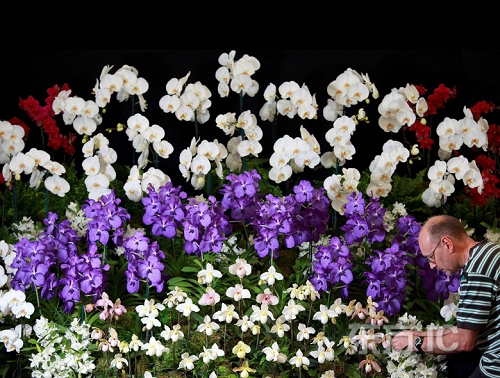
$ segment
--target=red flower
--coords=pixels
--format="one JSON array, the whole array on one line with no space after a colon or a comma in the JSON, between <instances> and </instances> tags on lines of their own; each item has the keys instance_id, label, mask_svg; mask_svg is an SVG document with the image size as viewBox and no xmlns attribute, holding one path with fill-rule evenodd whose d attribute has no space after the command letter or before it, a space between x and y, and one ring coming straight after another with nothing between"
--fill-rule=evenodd
<instances>
[{"instance_id":1,"label":"red flower","mask_svg":"<svg viewBox=\"0 0 500 378\"><path fill-rule=\"evenodd\" d=\"M67 84L65 84L60 88L56 85L47 89L48 96L45 101L45 105L41 106L39 102L30 95L26 100L20 99L19 103L19 107L27 113L34 123L35 121L37 126L42 127L48 138L47 146L51 147L55 150L64 147L66 153L73 155L75 151L73 143L76 138L75 134L69 132L69 136L63 136L54 118L55 114L52 106L55 99L61 90L70 90Z\"/></svg>"},{"instance_id":2,"label":"red flower","mask_svg":"<svg viewBox=\"0 0 500 378\"><path fill-rule=\"evenodd\" d=\"M456 98L456 87L454 86L452 91L441 83L434 91L433 93L428 96L427 101L428 107L428 111L424 115L426 116L430 114L436 114L438 109L443 108L446 102L451 98Z\"/></svg>"},{"instance_id":3,"label":"red flower","mask_svg":"<svg viewBox=\"0 0 500 378\"><path fill-rule=\"evenodd\" d=\"M425 148L430 150L431 149L434 142L433 139L426 137L419 140L420 146L420 148Z\"/></svg>"},{"instance_id":4,"label":"red flower","mask_svg":"<svg viewBox=\"0 0 500 378\"><path fill-rule=\"evenodd\" d=\"M480 115L485 114L494 110L495 109L495 105L491 102L489 103L483 100L483 101L478 102L477 104L470 108L471 112L472 113L475 120L477 120L482 116Z\"/></svg>"},{"instance_id":5,"label":"red flower","mask_svg":"<svg viewBox=\"0 0 500 378\"><path fill-rule=\"evenodd\" d=\"M410 126L410 130L415 131L417 140L419 140L422 138L428 137L430 133L430 127L421 123L418 119Z\"/></svg>"},{"instance_id":6,"label":"red flower","mask_svg":"<svg viewBox=\"0 0 500 378\"><path fill-rule=\"evenodd\" d=\"M416 88L420 96L426 95L425 94L427 91L427 89L421 85L415 85Z\"/></svg>"},{"instance_id":7,"label":"red flower","mask_svg":"<svg viewBox=\"0 0 500 378\"><path fill-rule=\"evenodd\" d=\"M488 140L488 147L492 152L496 154L500 152L500 127L492 123L489 127L487 134Z\"/></svg>"},{"instance_id":8,"label":"red flower","mask_svg":"<svg viewBox=\"0 0 500 378\"><path fill-rule=\"evenodd\" d=\"M494 172L495 170L495 160L492 159L483 154L480 154L475 160L478 167L489 172Z\"/></svg>"},{"instance_id":9,"label":"red flower","mask_svg":"<svg viewBox=\"0 0 500 378\"><path fill-rule=\"evenodd\" d=\"M24 100L20 98L19 101L19 107L27 113L30 118L34 119L40 112L40 106L39 102L30 95L26 100Z\"/></svg>"}]
</instances>

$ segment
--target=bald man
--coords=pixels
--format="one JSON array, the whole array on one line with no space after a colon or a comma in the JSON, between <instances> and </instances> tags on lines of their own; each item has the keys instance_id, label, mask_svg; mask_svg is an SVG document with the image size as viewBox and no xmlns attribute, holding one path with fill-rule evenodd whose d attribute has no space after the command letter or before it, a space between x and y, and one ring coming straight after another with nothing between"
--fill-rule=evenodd
<instances>
[{"instance_id":1,"label":"bald man","mask_svg":"<svg viewBox=\"0 0 500 378\"><path fill-rule=\"evenodd\" d=\"M477 351L481 354L475 369L468 370L460 368L450 376L454 378L463 377L500 377L500 244L486 241L478 242L471 238L457 218L447 215L438 215L430 218L424 223L418 238L420 250L427 259L431 268L443 270L449 275L461 271L460 294L457 313L456 326L434 331L403 331L392 337L392 345L394 349L436 354L460 354L460 359L454 358L459 361L470 356L472 351Z\"/></svg>"}]
</instances>

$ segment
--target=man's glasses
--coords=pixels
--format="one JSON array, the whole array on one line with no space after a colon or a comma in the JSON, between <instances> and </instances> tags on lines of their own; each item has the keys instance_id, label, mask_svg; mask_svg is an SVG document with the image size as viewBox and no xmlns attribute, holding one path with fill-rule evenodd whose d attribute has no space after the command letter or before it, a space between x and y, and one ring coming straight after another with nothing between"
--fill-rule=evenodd
<instances>
[{"instance_id":1,"label":"man's glasses","mask_svg":"<svg viewBox=\"0 0 500 378\"><path fill-rule=\"evenodd\" d=\"M434 256L435 252L441 243L441 238L436 246L429 255L425 256L428 262L430 263L434 258Z\"/></svg>"}]
</instances>

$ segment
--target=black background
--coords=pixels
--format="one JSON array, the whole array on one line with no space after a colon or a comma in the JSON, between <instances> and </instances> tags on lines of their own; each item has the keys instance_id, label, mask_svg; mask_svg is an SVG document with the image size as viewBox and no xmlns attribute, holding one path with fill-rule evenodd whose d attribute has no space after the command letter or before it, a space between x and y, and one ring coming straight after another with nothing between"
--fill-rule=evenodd
<instances>
[{"instance_id":1,"label":"black background","mask_svg":"<svg viewBox=\"0 0 500 378\"><path fill-rule=\"evenodd\" d=\"M18 107L19 98L26 98L31 94L43 104L47 95L46 90L50 87L67 83L72 90L72 94L88 100L94 98L91 92L105 65L113 65L112 73L125 64L136 67L140 76L149 82L149 90L144 94L149 107L144 114L152 124L158 124L165 128L167 140L174 146L174 151L168 160L160 161L160 168L171 177L175 184L190 187L180 176L178 169L178 156L195 135L194 123L177 120L173 114L165 114L158 106L160 98L166 94L165 84L172 78L180 78L191 72L188 83L200 82L211 90L210 120L200 127L200 139L217 139L225 144L229 138L214 125L217 115L235 111L237 117L240 112L238 95L233 92L226 98L221 98L217 92L216 70L220 67L218 60L220 54L236 50L235 61L247 54L258 59L262 67L251 77L259 83L260 88L255 97L244 96L243 110L249 109L258 117L259 110L264 102L263 93L269 82L278 86L287 81L295 81L300 85L305 84L316 97L319 108L317 120L302 120L297 116L293 119L280 117L278 123L278 135L300 136L300 124L317 137L323 152L331 149L323 137L332 124L323 118L322 111L329 97L326 90L327 86L348 68L367 74L380 91L380 98L369 105L356 106L346 112L351 115L361 107L365 108L371 120L370 124L359 124L352 140L357 152L348 166L364 170L381 150L383 141L390 139L401 139L401 135L383 132L377 124L379 114L376 108L384 96L394 88L404 87L407 83L425 86L430 93L440 84L457 89L457 97L435 116L434 127L446 116L458 119L463 118L463 107L470 107L483 100L500 105L500 75L498 71L500 60L500 50L465 50L455 49L389 50L253 49L231 47L218 49L166 50L145 49L125 50L4 50L0 65L0 119L7 120L15 116L23 119L33 129L37 129ZM119 103L114 94L111 103L107 106L103 124L98 128L98 132L125 122L133 112L140 112L139 106L133 108L130 102ZM131 166L132 146L123 133L108 135L112 142L111 146L117 151L121 163ZM272 151L271 122L258 120L264 134L262 157L269 157ZM29 143L39 148L40 138L37 130L31 130ZM58 117L58 126L66 133L68 128ZM81 144L77 144L76 160L81 159L80 152Z\"/></svg>"}]
</instances>

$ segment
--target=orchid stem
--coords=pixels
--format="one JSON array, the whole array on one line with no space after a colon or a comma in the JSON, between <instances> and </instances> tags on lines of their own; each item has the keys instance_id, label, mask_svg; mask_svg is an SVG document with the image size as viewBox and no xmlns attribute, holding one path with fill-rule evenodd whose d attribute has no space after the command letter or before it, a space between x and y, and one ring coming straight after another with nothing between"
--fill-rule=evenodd
<instances>
[{"instance_id":1,"label":"orchid stem","mask_svg":"<svg viewBox=\"0 0 500 378\"><path fill-rule=\"evenodd\" d=\"M13 192L14 210L14 222L17 222L18 220L18 214L17 201L17 197L16 184L14 179L13 186Z\"/></svg>"}]
</instances>

